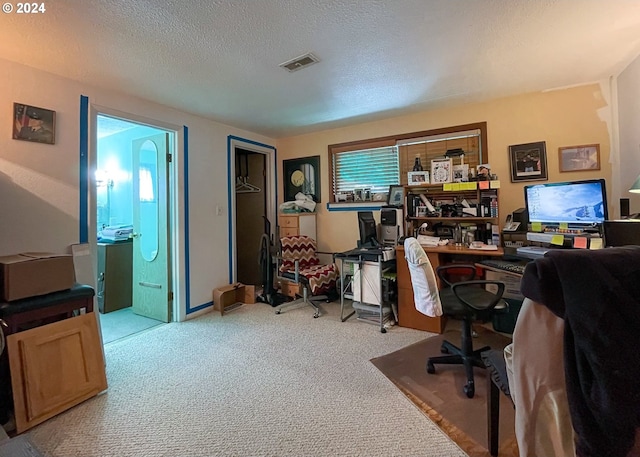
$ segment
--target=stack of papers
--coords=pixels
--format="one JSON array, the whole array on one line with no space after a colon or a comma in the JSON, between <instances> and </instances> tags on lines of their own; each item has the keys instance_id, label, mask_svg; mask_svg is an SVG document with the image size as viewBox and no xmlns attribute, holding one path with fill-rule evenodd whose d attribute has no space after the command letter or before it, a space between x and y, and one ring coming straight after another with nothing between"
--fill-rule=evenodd
<instances>
[{"instance_id":1,"label":"stack of papers","mask_svg":"<svg viewBox=\"0 0 640 457\"><path fill-rule=\"evenodd\" d=\"M439 244L440 239L441 238L432 236L424 235L417 235L417 240L421 245L426 246L438 246Z\"/></svg>"}]
</instances>

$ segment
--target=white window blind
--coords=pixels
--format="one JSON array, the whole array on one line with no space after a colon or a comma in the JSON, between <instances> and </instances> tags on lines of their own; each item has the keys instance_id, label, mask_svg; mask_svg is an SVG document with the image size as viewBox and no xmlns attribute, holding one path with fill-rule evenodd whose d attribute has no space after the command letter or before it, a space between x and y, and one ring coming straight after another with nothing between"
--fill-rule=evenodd
<instances>
[{"instance_id":1,"label":"white window blind","mask_svg":"<svg viewBox=\"0 0 640 457\"><path fill-rule=\"evenodd\" d=\"M400 181L400 166L397 146L384 147L333 153L333 189L334 193L352 192L356 189L365 188L370 188L372 193L388 192L390 185L398 185Z\"/></svg>"}]
</instances>

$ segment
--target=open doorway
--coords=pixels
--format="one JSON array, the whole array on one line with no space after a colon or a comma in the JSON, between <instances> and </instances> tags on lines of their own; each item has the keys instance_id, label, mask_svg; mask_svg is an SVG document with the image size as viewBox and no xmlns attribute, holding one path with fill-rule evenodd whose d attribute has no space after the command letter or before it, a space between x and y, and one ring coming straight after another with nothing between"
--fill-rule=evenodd
<instances>
[{"instance_id":1,"label":"open doorway","mask_svg":"<svg viewBox=\"0 0 640 457\"><path fill-rule=\"evenodd\" d=\"M172 183L170 169L176 132L100 113L96 117L95 172L97 263L96 291L103 343L109 343L167 322L172 320L171 243L169 191Z\"/></svg>"},{"instance_id":2,"label":"open doorway","mask_svg":"<svg viewBox=\"0 0 640 457\"><path fill-rule=\"evenodd\" d=\"M261 236L266 232L266 226L269 225L269 236L273 235L277 224L276 215L276 151L274 147L230 135L228 145L229 183L229 224L231 241L229 247L229 283L240 282L262 286L262 276L258 262ZM264 223L267 218L269 224Z\"/></svg>"}]
</instances>

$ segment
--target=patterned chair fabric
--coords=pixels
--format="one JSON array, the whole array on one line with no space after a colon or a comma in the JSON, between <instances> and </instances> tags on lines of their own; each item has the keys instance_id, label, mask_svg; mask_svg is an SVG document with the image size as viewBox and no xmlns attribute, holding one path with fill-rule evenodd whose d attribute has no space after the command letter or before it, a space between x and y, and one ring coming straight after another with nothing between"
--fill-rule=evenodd
<instances>
[{"instance_id":1,"label":"patterned chair fabric","mask_svg":"<svg viewBox=\"0 0 640 457\"><path fill-rule=\"evenodd\" d=\"M280 273L295 273L295 261L298 260L299 275L308 281L311 295L322 295L335 290L338 274L335 264L322 265L316 255L316 243L314 239L306 236L291 236L281 238L281 252L282 262L280 268Z\"/></svg>"}]
</instances>

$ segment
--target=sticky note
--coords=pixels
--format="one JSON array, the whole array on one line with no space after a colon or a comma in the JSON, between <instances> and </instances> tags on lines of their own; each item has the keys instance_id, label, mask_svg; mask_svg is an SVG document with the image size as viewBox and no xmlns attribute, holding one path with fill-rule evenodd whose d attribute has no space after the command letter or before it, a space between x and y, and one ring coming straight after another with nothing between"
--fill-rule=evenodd
<instances>
[{"instance_id":1,"label":"sticky note","mask_svg":"<svg viewBox=\"0 0 640 457\"><path fill-rule=\"evenodd\" d=\"M451 184L451 190L456 191L460 191L461 189L460 184L458 183L455 183Z\"/></svg>"},{"instance_id":2,"label":"sticky note","mask_svg":"<svg viewBox=\"0 0 640 457\"><path fill-rule=\"evenodd\" d=\"M553 245L563 245L564 243L564 235L559 234L557 235L553 235L551 241L549 242Z\"/></svg>"},{"instance_id":3,"label":"sticky note","mask_svg":"<svg viewBox=\"0 0 640 457\"><path fill-rule=\"evenodd\" d=\"M468 190L476 190L478 186L478 183L476 182L470 182L466 184L468 185L467 186Z\"/></svg>"},{"instance_id":4,"label":"sticky note","mask_svg":"<svg viewBox=\"0 0 640 457\"><path fill-rule=\"evenodd\" d=\"M500 187L500 181L498 180L492 180L494 181L490 181L490 188L493 189L499 189Z\"/></svg>"},{"instance_id":5,"label":"sticky note","mask_svg":"<svg viewBox=\"0 0 640 457\"><path fill-rule=\"evenodd\" d=\"M534 232L541 232L542 230L542 224L539 222L532 222L531 225L532 228L530 229Z\"/></svg>"},{"instance_id":6,"label":"sticky note","mask_svg":"<svg viewBox=\"0 0 640 457\"><path fill-rule=\"evenodd\" d=\"M591 238L589 245L589 247L591 250L595 250L600 249L603 247L603 242L602 238Z\"/></svg>"},{"instance_id":7,"label":"sticky note","mask_svg":"<svg viewBox=\"0 0 640 457\"><path fill-rule=\"evenodd\" d=\"M585 237L574 237L573 243L573 247L575 248L586 249L587 247L587 238Z\"/></svg>"},{"instance_id":8,"label":"sticky note","mask_svg":"<svg viewBox=\"0 0 640 457\"><path fill-rule=\"evenodd\" d=\"M559 226L560 229L568 229L568 223L560 223Z\"/></svg>"},{"instance_id":9,"label":"sticky note","mask_svg":"<svg viewBox=\"0 0 640 457\"><path fill-rule=\"evenodd\" d=\"M444 184L443 185L443 191L451 191L452 189L452 184L450 183L446 183Z\"/></svg>"},{"instance_id":10,"label":"sticky note","mask_svg":"<svg viewBox=\"0 0 640 457\"><path fill-rule=\"evenodd\" d=\"M489 189L489 181L479 181L478 184L478 188L481 189Z\"/></svg>"}]
</instances>

